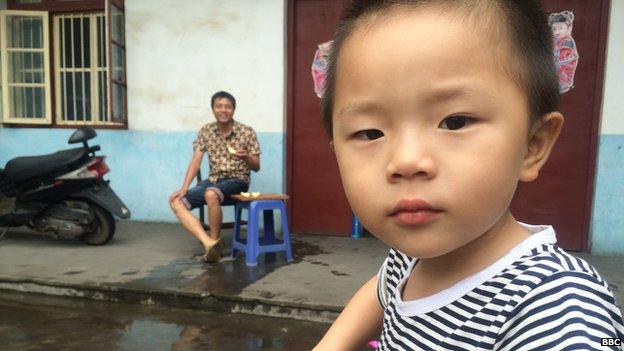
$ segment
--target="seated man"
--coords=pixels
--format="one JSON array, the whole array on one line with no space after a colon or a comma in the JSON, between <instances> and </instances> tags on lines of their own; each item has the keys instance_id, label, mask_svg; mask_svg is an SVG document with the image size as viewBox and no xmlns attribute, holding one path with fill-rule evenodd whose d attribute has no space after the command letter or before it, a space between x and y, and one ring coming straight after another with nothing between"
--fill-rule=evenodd
<instances>
[{"instance_id":1,"label":"seated man","mask_svg":"<svg viewBox=\"0 0 624 351\"><path fill-rule=\"evenodd\" d=\"M235 99L231 94L222 91L214 94L211 100L213 113L216 121L203 126L193 144L194 154L186 173L182 187L171 195L169 199L171 208L184 227L204 245L205 253L202 258L204 262L213 263L220 259L223 243L220 237L220 231L222 223L222 212L221 205L226 201L230 200L231 196L248 190L250 179L250 170L259 171L260 167L259 158L260 150L256 135L252 128L233 120L233 116L236 105ZM208 179L203 180L193 188L189 190L190 185L200 168L204 152L208 153L210 172ZM208 205L210 233L206 233L200 221L192 214L190 210L204 205Z\"/></svg>"}]
</instances>

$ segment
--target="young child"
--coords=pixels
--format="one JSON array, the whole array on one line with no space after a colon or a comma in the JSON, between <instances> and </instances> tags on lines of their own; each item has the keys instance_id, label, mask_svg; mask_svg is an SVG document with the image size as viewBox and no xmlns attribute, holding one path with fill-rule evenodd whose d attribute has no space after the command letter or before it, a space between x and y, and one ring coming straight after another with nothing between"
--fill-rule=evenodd
<instances>
[{"instance_id":1,"label":"young child","mask_svg":"<svg viewBox=\"0 0 624 351\"><path fill-rule=\"evenodd\" d=\"M363 349L370 338L378 338L382 350L518 350L603 349L601 338L624 338L621 313L607 284L589 264L564 252L556 244L556 236L552 226L520 224L508 210L518 183L533 181L547 160L563 124L563 116L557 111L558 83L552 51L552 36L546 17L536 0L365 0L352 2L337 30L329 60L327 84L323 101L323 119L337 158L347 198L355 214L369 231L392 247L380 271L358 291L319 344L316 350L340 350Z\"/></svg>"}]
</instances>

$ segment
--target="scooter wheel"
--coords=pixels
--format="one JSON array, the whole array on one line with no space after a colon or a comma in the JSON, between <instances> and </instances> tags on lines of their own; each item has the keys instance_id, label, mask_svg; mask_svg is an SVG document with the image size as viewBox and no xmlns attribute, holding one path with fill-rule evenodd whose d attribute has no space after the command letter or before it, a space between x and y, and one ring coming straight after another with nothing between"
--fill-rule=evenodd
<instances>
[{"instance_id":1,"label":"scooter wheel","mask_svg":"<svg viewBox=\"0 0 624 351\"><path fill-rule=\"evenodd\" d=\"M95 217L92 231L84 233L80 240L89 245L103 245L110 241L114 235L115 231L115 221L111 213L96 205L91 204Z\"/></svg>"}]
</instances>

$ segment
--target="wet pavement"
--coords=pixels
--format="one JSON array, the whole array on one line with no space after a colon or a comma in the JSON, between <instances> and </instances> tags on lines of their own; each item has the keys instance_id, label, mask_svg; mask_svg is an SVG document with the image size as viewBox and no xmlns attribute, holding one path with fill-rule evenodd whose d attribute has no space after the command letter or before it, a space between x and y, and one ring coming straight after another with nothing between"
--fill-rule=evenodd
<instances>
[{"instance_id":1,"label":"wet pavement","mask_svg":"<svg viewBox=\"0 0 624 351\"><path fill-rule=\"evenodd\" d=\"M373 238L351 239L347 237L331 237L308 235L292 235L294 262L286 262L283 253L261 255L257 267L247 267L242 252L235 258L225 257L218 264L210 265L200 263L202 248L181 226L172 224L119 221L115 238L107 245L98 247L88 246L78 241L56 240L31 233L21 228L11 230L0 243L0 289L153 305L194 308L222 312L240 312L325 322L332 322L355 291L377 271L387 252L385 244ZM231 239L231 229L223 232L227 248Z\"/></svg>"},{"instance_id":2,"label":"wet pavement","mask_svg":"<svg viewBox=\"0 0 624 351\"><path fill-rule=\"evenodd\" d=\"M293 234L291 238L293 244L294 262L286 262L283 253L260 256L258 266L246 267L243 253L235 258L226 257L214 265L201 264L202 247L180 225L172 224L120 221L117 226L118 232L110 244L98 247L88 246L78 241L56 240L13 228L0 243L0 290L34 293L104 301L119 301L133 304L229 313L242 313L328 323L332 322L358 288L377 272L388 251L387 245L370 236L355 240L349 238ZM603 257L577 253L595 266L604 278L609 282L620 305L624 302L624 257ZM223 232L227 248L231 239L231 229Z\"/></svg>"},{"instance_id":3,"label":"wet pavement","mask_svg":"<svg viewBox=\"0 0 624 351\"><path fill-rule=\"evenodd\" d=\"M328 328L328 324L240 314L230 314L182 309L177 309L73 299L35 295L0 292L0 344L4 350L196 350L309 350L317 343Z\"/></svg>"}]
</instances>

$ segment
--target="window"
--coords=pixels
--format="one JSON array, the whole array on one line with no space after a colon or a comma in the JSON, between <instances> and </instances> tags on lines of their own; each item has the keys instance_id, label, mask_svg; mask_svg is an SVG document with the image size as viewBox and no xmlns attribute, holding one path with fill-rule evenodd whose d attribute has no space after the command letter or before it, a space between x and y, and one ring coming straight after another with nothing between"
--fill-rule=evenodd
<instances>
[{"instance_id":1,"label":"window","mask_svg":"<svg viewBox=\"0 0 624 351\"><path fill-rule=\"evenodd\" d=\"M108 98L106 76L106 54L104 14L64 14L54 16L55 47L54 52L56 93L55 95L57 123L61 124L74 123L104 123L109 121L107 107Z\"/></svg>"},{"instance_id":2,"label":"window","mask_svg":"<svg viewBox=\"0 0 624 351\"><path fill-rule=\"evenodd\" d=\"M50 105L49 72L48 61L44 58L48 57L48 38L46 28L48 23L46 13L30 11L6 11L2 16L1 42L2 74L3 122L12 123L35 124L49 124L51 120Z\"/></svg>"},{"instance_id":3,"label":"window","mask_svg":"<svg viewBox=\"0 0 624 351\"><path fill-rule=\"evenodd\" d=\"M9 8L17 10L0 11L0 40L2 67L0 74L0 94L2 98L0 117L4 123L21 125L40 124L67 126L89 125L97 127L127 128L127 116L125 58L124 9L122 0L51 0L29 1L9 0ZM42 9L49 11L30 11ZM48 26L48 18L52 25Z\"/></svg>"}]
</instances>

